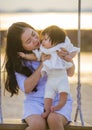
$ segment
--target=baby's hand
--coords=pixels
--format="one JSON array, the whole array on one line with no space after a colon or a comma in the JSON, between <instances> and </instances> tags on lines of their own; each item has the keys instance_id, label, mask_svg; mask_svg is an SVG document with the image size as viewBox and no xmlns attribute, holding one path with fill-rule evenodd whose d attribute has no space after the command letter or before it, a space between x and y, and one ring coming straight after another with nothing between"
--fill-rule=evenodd
<instances>
[{"instance_id":1,"label":"baby's hand","mask_svg":"<svg viewBox=\"0 0 92 130\"><path fill-rule=\"evenodd\" d=\"M23 58L25 58L26 54L22 52L18 52L18 55Z\"/></svg>"}]
</instances>

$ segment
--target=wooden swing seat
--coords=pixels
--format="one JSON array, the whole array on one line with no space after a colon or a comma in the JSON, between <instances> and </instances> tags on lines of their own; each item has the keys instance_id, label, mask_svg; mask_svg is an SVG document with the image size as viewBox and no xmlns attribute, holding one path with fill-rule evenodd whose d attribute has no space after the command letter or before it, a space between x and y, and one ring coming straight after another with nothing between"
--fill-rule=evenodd
<instances>
[{"instance_id":1,"label":"wooden swing seat","mask_svg":"<svg viewBox=\"0 0 92 130\"><path fill-rule=\"evenodd\" d=\"M17 119L7 119L9 120L5 120L3 124L2 122L0 125L0 130L26 130L24 129L28 126L27 125L26 123L22 123L21 120ZM79 122L75 122L73 123L73 122L69 124L70 125L65 126L65 130L92 130L92 126L86 123L83 124L86 126L81 126L81 123ZM49 128L46 129L49 130Z\"/></svg>"}]
</instances>

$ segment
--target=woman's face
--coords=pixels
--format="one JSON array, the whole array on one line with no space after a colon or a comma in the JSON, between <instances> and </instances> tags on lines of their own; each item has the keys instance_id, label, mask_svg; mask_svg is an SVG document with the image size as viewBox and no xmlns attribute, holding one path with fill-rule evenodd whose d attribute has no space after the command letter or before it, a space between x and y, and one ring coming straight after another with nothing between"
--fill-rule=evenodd
<instances>
[{"instance_id":1,"label":"woman's face","mask_svg":"<svg viewBox=\"0 0 92 130\"><path fill-rule=\"evenodd\" d=\"M26 28L21 37L22 43L22 45L25 50L29 51L39 48L40 44L40 42L38 34L36 31L30 28Z\"/></svg>"}]
</instances>

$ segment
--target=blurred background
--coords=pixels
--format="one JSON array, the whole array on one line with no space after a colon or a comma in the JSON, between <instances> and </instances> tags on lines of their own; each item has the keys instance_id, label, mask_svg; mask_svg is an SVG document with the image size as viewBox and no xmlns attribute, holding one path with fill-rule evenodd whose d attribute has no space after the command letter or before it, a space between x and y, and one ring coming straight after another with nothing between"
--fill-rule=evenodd
<instances>
[{"instance_id":1,"label":"blurred background","mask_svg":"<svg viewBox=\"0 0 92 130\"><path fill-rule=\"evenodd\" d=\"M3 64L5 55L4 50L5 52L7 30L12 23L22 21L22 22L26 22L33 26L36 29L41 30L48 26L53 24L65 29L73 44L77 46L78 46L78 0L69 0L71 1L63 0L4 0L0 0L0 42L1 62L1 68ZM80 62L81 60L80 66L81 74L80 78L81 82L81 98L82 104L83 120L92 125L92 73L92 0L81 0L81 15L80 19L81 35L81 45ZM21 118L23 110L22 108L22 104L24 97L24 96L21 91L19 96L15 96L11 98L9 93L5 92L5 97L4 94L4 86L3 73L3 69L1 69L1 82L2 98L2 103L3 117L6 118L13 118L11 119L17 118ZM73 121L75 115L77 103L77 89L76 89L78 85L78 57L77 55L74 59L76 69L75 74L72 78L69 78L70 86L72 95L74 100L73 109L73 115L72 113ZM79 120L81 119L78 116Z\"/></svg>"}]
</instances>

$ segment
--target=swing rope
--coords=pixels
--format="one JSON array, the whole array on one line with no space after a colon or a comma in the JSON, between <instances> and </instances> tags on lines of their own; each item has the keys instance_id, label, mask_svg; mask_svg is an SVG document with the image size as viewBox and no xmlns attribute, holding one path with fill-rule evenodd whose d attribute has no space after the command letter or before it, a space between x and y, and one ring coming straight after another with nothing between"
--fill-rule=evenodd
<instances>
[{"instance_id":1,"label":"swing rope","mask_svg":"<svg viewBox=\"0 0 92 130\"><path fill-rule=\"evenodd\" d=\"M0 123L4 122L3 121L2 110L2 101L1 98L2 100L1 96L2 98L1 89L1 63L0 65ZM1 31L0 33L0 44L1 42ZM0 46L0 54L1 54L1 44ZM1 55L0 55L0 59L1 59Z\"/></svg>"},{"instance_id":2,"label":"swing rope","mask_svg":"<svg viewBox=\"0 0 92 130\"><path fill-rule=\"evenodd\" d=\"M1 85L0 88L0 123L3 123L3 118L2 113L1 100ZM0 78L1 78L1 77L0 76Z\"/></svg>"},{"instance_id":3,"label":"swing rope","mask_svg":"<svg viewBox=\"0 0 92 130\"><path fill-rule=\"evenodd\" d=\"M81 103L81 88L80 75L80 53L78 53L78 80L77 93L77 105L75 117L74 121L76 122L78 114L79 111L82 127L83 125L84 127L83 115L82 117ZM80 21L81 7L81 0L78 0L78 47L81 48L81 39L80 26Z\"/></svg>"},{"instance_id":4,"label":"swing rope","mask_svg":"<svg viewBox=\"0 0 92 130\"><path fill-rule=\"evenodd\" d=\"M76 110L75 117L74 121L76 122L78 114L78 111L80 113L80 117L82 126L84 126L84 123L81 109L81 91L80 93L81 88L80 77L80 52L78 55L78 80L77 93L77 106ZM80 32L80 19L81 5L81 0L78 0L78 46L80 49L80 42L81 44L80 35L81 35ZM3 121L2 111L1 98L1 85L0 88L0 123L4 122ZM0 33L0 41L1 39L1 31ZM0 74L0 78L1 80L1 76ZM1 48L0 50L1 52ZM0 67L1 68L1 65ZM1 72L1 69L0 70Z\"/></svg>"}]
</instances>

